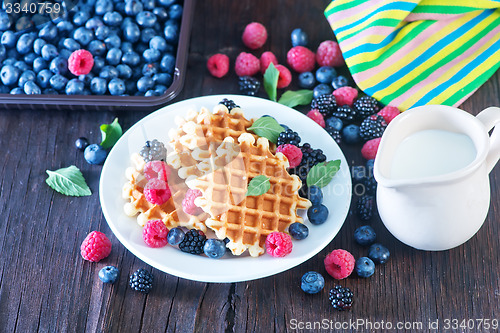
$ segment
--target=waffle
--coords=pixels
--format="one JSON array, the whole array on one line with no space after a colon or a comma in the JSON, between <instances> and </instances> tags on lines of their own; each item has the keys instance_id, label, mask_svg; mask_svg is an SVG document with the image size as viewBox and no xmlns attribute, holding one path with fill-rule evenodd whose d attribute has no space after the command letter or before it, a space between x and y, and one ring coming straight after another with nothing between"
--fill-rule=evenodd
<instances>
[{"instance_id":1,"label":"waffle","mask_svg":"<svg viewBox=\"0 0 500 333\"><path fill-rule=\"evenodd\" d=\"M156 205L147 201L143 193L143 189L147 182L142 172L145 164L144 160L137 154L133 154L132 157L135 167L129 167L126 171L127 182L122 189L122 196L129 201L124 206L124 210L127 215L132 217L137 215L137 221L139 225L144 226L148 220L153 220L160 219L164 222L168 229L176 227L185 227L189 229L193 228L206 231L206 227L203 221L209 216L205 213L195 216L189 215L183 212L182 207L182 201L188 188L184 181L177 176L176 172L172 172L169 178L168 183L172 193L171 197L168 201L161 205Z\"/></svg>"},{"instance_id":2,"label":"waffle","mask_svg":"<svg viewBox=\"0 0 500 333\"><path fill-rule=\"evenodd\" d=\"M303 222L303 218L297 215L297 209L306 209L312 205L309 200L299 197L298 190L302 185L300 179L295 175L291 175L287 172L288 160L282 153L272 154L269 149L269 141L264 138L258 138L256 143L254 136L248 133L242 133L238 139L240 151L237 157L232 159L225 167L216 169L211 172L200 177L191 176L185 181L190 188L201 190L203 195L195 200L195 204L211 215L204 223L214 231L219 239L229 238L227 246L234 255L240 255L248 249L251 256L256 257L265 252L265 242L267 235L275 231L283 232L288 230L289 225L295 222ZM268 192L259 196L246 196L248 181L259 175L266 175L270 180L271 187ZM226 147L234 147L234 137L227 137L217 152L216 158L223 158Z\"/></svg>"}]
</instances>

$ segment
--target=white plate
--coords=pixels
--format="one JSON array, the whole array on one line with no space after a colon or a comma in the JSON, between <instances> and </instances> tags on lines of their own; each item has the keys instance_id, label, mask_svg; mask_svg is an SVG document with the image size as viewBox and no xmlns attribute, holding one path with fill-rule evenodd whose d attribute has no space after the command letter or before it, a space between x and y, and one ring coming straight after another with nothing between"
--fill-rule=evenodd
<instances>
[{"instance_id":1,"label":"white plate","mask_svg":"<svg viewBox=\"0 0 500 333\"><path fill-rule=\"evenodd\" d=\"M282 272L302 263L316 254L332 241L344 222L349 209L351 197L351 178L348 165L342 152L334 140L313 121L298 111L274 102L259 98L236 95L216 95L190 99L167 106L147 116L138 122L123 135L110 152L103 167L100 182L100 200L104 215L111 229L122 244L136 256L153 267L170 274L187 279L205 282L236 282L262 278ZM146 140L158 139L163 142L168 142L168 130L174 126L174 116L184 116L189 109L199 110L202 106L211 109L224 98L232 99L242 108L247 119L267 114L272 116L298 133L302 139L301 143L309 142L313 148L321 148L329 160L341 159L341 168L330 184L323 188L324 203L329 209L329 218L323 225L313 225L309 223L305 211L299 211L309 229L309 237L300 241L293 241L293 252L284 258L275 258L265 254L257 258L243 255L239 257L228 254L218 260L211 259L203 255L193 255L182 252L174 247L150 248L142 241L142 228L136 223L136 219L125 215L123 208L126 201L121 196L121 190L126 181L125 169L131 165L130 156L132 152L139 152Z\"/></svg>"}]
</instances>

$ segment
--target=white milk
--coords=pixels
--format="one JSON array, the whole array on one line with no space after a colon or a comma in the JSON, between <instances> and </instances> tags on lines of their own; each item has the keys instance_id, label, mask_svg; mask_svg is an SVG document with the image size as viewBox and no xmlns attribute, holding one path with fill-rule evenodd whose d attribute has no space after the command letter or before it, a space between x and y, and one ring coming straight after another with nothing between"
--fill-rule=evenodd
<instances>
[{"instance_id":1,"label":"white milk","mask_svg":"<svg viewBox=\"0 0 500 333\"><path fill-rule=\"evenodd\" d=\"M441 130L436 130L423 130L410 135L404 139L396 149L392 163L391 174L391 178L396 179L412 179L436 176L446 174L461 169L471 163L476 158L476 150L472 141L467 135Z\"/></svg>"}]
</instances>

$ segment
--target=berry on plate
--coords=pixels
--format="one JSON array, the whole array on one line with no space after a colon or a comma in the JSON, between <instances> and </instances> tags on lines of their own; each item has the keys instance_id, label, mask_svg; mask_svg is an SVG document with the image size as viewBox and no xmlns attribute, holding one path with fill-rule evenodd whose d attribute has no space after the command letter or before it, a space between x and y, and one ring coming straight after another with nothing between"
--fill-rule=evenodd
<instances>
[{"instance_id":1,"label":"berry on plate","mask_svg":"<svg viewBox=\"0 0 500 333\"><path fill-rule=\"evenodd\" d=\"M301 289L305 292L309 294L314 294L318 293L324 288L325 282L323 277L320 273L313 271L309 271L302 276L301 281Z\"/></svg>"},{"instance_id":2,"label":"berry on plate","mask_svg":"<svg viewBox=\"0 0 500 333\"><path fill-rule=\"evenodd\" d=\"M372 227L368 225L364 225L364 226L359 227L355 230L354 234L354 238L357 243L363 246L367 246L372 244L374 243L376 239L376 235L375 231Z\"/></svg>"},{"instance_id":3,"label":"berry on plate","mask_svg":"<svg viewBox=\"0 0 500 333\"><path fill-rule=\"evenodd\" d=\"M143 229L143 240L149 247L156 248L162 247L168 244L167 237L169 231L162 220L158 219L159 220L149 220L146 224Z\"/></svg>"},{"instance_id":4,"label":"berry on plate","mask_svg":"<svg viewBox=\"0 0 500 333\"><path fill-rule=\"evenodd\" d=\"M106 151L103 147L98 144L91 144L86 147L84 151L84 157L86 161L90 164L103 164L107 156L107 152Z\"/></svg>"},{"instance_id":5,"label":"berry on plate","mask_svg":"<svg viewBox=\"0 0 500 333\"><path fill-rule=\"evenodd\" d=\"M305 72L309 72L313 70L315 66L315 56L314 52L303 46L295 46L290 49L287 54L287 61L293 70L299 73Z\"/></svg>"},{"instance_id":6,"label":"berry on plate","mask_svg":"<svg viewBox=\"0 0 500 333\"><path fill-rule=\"evenodd\" d=\"M237 57L235 63L235 71L238 76L252 76L256 74L260 71L260 62L258 58L251 54L245 52L241 52Z\"/></svg>"},{"instance_id":7,"label":"berry on plate","mask_svg":"<svg viewBox=\"0 0 500 333\"><path fill-rule=\"evenodd\" d=\"M365 278L369 277L373 275L375 270L375 265L373 261L370 258L366 257L361 257L356 260L355 266L355 270L358 276Z\"/></svg>"},{"instance_id":8,"label":"berry on plate","mask_svg":"<svg viewBox=\"0 0 500 333\"><path fill-rule=\"evenodd\" d=\"M302 151L297 146L290 144L285 144L277 147L276 152L280 152L284 154L287 158L289 162L289 166L290 168L294 168L299 165L302 159Z\"/></svg>"},{"instance_id":9,"label":"berry on plate","mask_svg":"<svg viewBox=\"0 0 500 333\"><path fill-rule=\"evenodd\" d=\"M71 73L77 76L80 75L86 75L91 71L94 64L94 60L92 55L89 51L82 49L73 52L68 59L68 68Z\"/></svg>"},{"instance_id":10,"label":"berry on plate","mask_svg":"<svg viewBox=\"0 0 500 333\"><path fill-rule=\"evenodd\" d=\"M270 255L274 257L283 257L291 253L293 245L291 239L290 235L280 232L271 232L266 238L265 244L266 252Z\"/></svg>"},{"instance_id":11,"label":"berry on plate","mask_svg":"<svg viewBox=\"0 0 500 333\"><path fill-rule=\"evenodd\" d=\"M192 254L200 254L204 252L204 246L207 239L205 234L200 230L192 229L185 233L183 240L179 244L179 249L184 252Z\"/></svg>"},{"instance_id":12,"label":"berry on plate","mask_svg":"<svg viewBox=\"0 0 500 333\"><path fill-rule=\"evenodd\" d=\"M154 139L151 141L146 141L145 146L144 145L139 153L146 163L154 160L158 161L166 159L166 155L167 151L163 143L157 140L158 139Z\"/></svg>"},{"instance_id":13,"label":"berry on plate","mask_svg":"<svg viewBox=\"0 0 500 333\"><path fill-rule=\"evenodd\" d=\"M309 186L308 197L309 199L313 205L320 204L322 203L323 199L323 195L322 191L318 186L314 185L310 187Z\"/></svg>"},{"instance_id":14,"label":"berry on plate","mask_svg":"<svg viewBox=\"0 0 500 333\"><path fill-rule=\"evenodd\" d=\"M289 226L289 230L288 231L291 237L297 240L301 240L307 238L307 237L309 233L308 227L304 224L299 222L294 222Z\"/></svg>"},{"instance_id":15,"label":"berry on plate","mask_svg":"<svg viewBox=\"0 0 500 333\"><path fill-rule=\"evenodd\" d=\"M86 260L93 262L98 262L103 259L109 256L112 248L111 242L104 233L97 231L93 231L88 234L82 243L80 247L81 256Z\"/></svg>"},{"instance_id":16,"label":"berry on plate","mask_svg":"<svg viewBox=\"0 0 500 333\"><path fill-rule=\"evenodd\" d=\"M166 163L162 161L155 160L153 161L147 162L144 166L143 171L144 175L148 180L155 179L159 179L167 182L170 175L170 168Z\"/></svg>"},{"instance_id":17,"label":"berry on plate","mask_svg":"<svg viewBox=\"0 0 500 333\"><path fill-rule=\"evenodd\" d=\"M307 114L307 116L317 123L319 125L324 128L325 126L325 121L323 115L318 110L314 109L311 109Z\"/></svg>"},{"instance_id":18,"label":"berry on plate","mask_svg":"<svg viewBox=\"0 0 500 333\"><path fill-rule=\"evenodd\" d=\"M154 279L152 274L146 270L144 269L138 269L138 270L131 274L129 281L129 286L134 290L147 294L149 293L153 286L153 281Z\"/></svg>"},{"instance_id":19,"label":"berry on plate","mask_svg":"<svg viewBox=\"0 0 500 333\"><path fill-rule=\"evenodd\" d=\"M226 246L224 242L224 241L217 239L208 239L205 243L203 249L205 254L210 258L214 259L218 259L222 257L226 252Z\"/></svg>"},{"instance_id":20,"label":"berry on plate","mask_svg":"<svg viewBox=\"0 0 500 333\"><path fill-rule=\"evenodd\" d=\"M295 132L291 129L285 129L287 130L281 132L278 137L277 144L279 146L289 143L298 147L299 143L300 143L301 139L297 132Z\"/></svg>"},{"instance_id":21,"label":"berry on plate","mask_svg":"<svg viewBox=\"0 0 500 333\"><path fill-rule=\"evenodd\" d=\"M167 237L168 243L171 245L179 245L182 241L184 239L185 233L180 227L176 227L169 230Z\"/></svg>"},{"instance_id":22,"label":"berry on plate","mask_svg":"<svg viewBox=\"0 0 500 333\"><path fill-rule=\"evenodd\" d=\"M209 71L214 77L221 78L227 74L229 70L229 58L226 54L217 54L213 55L208 59L207 64L207 68Z\"/></svg>"},{"instance_id":23,"label":"berry on plate","mask_svg":"<svg viewBox=\"0 0 500 333\"><path fill-rule=\"evenodd\" d=\"M321 42L316 52L316 59L317 63L321 66L325 66L338 67L344 65L345 63L343 56L338 43L330 40Z\"/></svg>"},{"instance_id":24,"label":"berry on plate","mask_svg":"<svg viewBox=\"0 0 500 333\"><path fill-rule=\"evenodd\" d=\"M243 33L242 38L244 45L251 49L257 49L263 46L267 39L267 31L265 27L260 23L256 22L252 22L246 26Z\"/></svg>"},{"instance_id":25,"label":"berry on plate","mask_svg":"<svg viewBox=\"0 0 500 333\"><path fill-rule=\"evenodd\" d=\"M327 207L325 205L321 204L315 204L308 208L307 213L308 218L311 223L317 225L324 223L327 220L329 212Z\"/></svg>"},{"instance_id":26,"label":"berry on plate","mask_svg":"<svg viewBox=\"0 0 500 333\"><path fill-rule=\"evenodd\" d=\"M195 205L194 200L202 195L201 191L197 189L188 189L182 202L182 208L185 213L189 215L198 215L202 213L202 209L199 207Z\"/></svg>"},{"instance_id":27,"label":"berry on plate","mask_svg":"<svg viewBox=\"0 0 500 333\"><path fill-rule=\"evenodd\" d=\"M224 105L228 110L228 112L235 108L239 108L239 106L232 100L225 98L224 98L218 103Z\"/></svg>"},{"instance_id":28,"label":"berry on plate","mask_svg":"<svg viewBox=\"0 0 500 333\"><path fill-rule=\"evenodd\" d=\"M171 190L166 182L157 178L155 178L148 181L148 182L144 188L143 192L145 197L147 201L153 204L161 205L169 200L171 196Z\"/></svg>"},{"instance_id":29,"label":"berry on plate","mask_svg":"<svg viewBox=\"0 0 500 333\"><path fill-rule=\"evenodd\" d=\"M384 264L389 259L390 255L390 251L384 246L378 243L377 243L370 245L368 256L371 259L377 264Z\"/></svg>"},{"instance_id":30,"label":"berry on plate","mask_svg":"<svg viewBox=\"0 0 500 333\"><path fill-rule=\"evenodd\" d=\"M104 283L108 283L112 284L116 282L118 279L119 275L119 271L116 267L112 266L106 266L99 271L98 276L100 280Z\"/></svg>"},{"instance_id":31,"label":"berry on plate","mask_svg":"<svg viewBox=\"0 0 500 333\"><path fill-rule=\"evenodd\" d=\"M355 260L352 254L345 250L341 249L334 250L325 257L324 262L325 268L329 275L338 280L343 279L349 276L352 272L354 268L355 264Z\"/></svg>"}]
</instances>

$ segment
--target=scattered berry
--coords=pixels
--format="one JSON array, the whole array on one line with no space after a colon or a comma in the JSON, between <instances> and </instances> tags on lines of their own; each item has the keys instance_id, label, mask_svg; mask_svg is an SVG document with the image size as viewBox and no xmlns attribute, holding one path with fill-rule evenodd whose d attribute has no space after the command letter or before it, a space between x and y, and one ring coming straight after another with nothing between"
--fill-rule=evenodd
<instances>
[{"instance_id":1,"label":"scattered berry","mask_svg":"<svg viewBox=\"0 0 500 333\"><path fill-rule=\"evenodd\" d=\"M147 201L153 204L159 205L163 204L169 200L171 196L171 192L169 187L167 183L161 179L155 178L157 179L152 179L148 181L143 190L144 195Z\"/></svg>"},{"instance_id":2,"label":"scattered berry","mask_svg":"<svg viewBox=\"0 0 500 333\"><path fill-rule=\"evenodd\" d=\"M103 259L109 256L112 248L111 242L104 233L97 231L93 231L88 234L82 243L80 249L81 254L84 259L93 262L98 262Z\"/></svg>"},{"instance_id":3,"label":"scattered berry","mask_svg":"<svg viewBox=\"0 0 500 333\"><path fill-rule=\"evenodd\" d=\"M202 195L202 191L195 189L188 189L182 202L182 208L185 213L191 215L198 215L202 213L203 212L201 208L195 205L194 200Z\"/></svg>"},{"instance_id":4,"label":"scattered berry","mask_svg":"<svg viewBox=\"0 0 500 333\"><path fill-rule=\"evenodd\" d=\"M254 96L256 95L260 87L260 81L257 79L253 77L249 76L240 76L238 80L239 89L241 93L246 94L244 95Z\"/></svg>"},{"instance_id":5,"label":"scattered berry","mask_svg":"<svg viewBox=\"0 0 500 333\"><path fill-rule=\"evenodd\" d=\"M211 74L215 77L220 78L224 77L228 72L229 70L229 58L227 55L223 54L215 54L210 57L207 62L207 68Z\"/></svg>"},{"instance_id":6,"label":"scattered berry","mask_svg":"<svg viewBox=\"0 0 500 333\"><path fill-rule=\"evenodd\" d=\"M334 309L341 311L349 310L352 306L352 302L353 294L349 288L347 287L344 288L338 285L329 291L329 299Z\"/></svg>"},{"instance_id":7,"label":"scattered berry","mask_svg":"<svg viewBox=\"0 0 500 333\"><path fill-rule=\"evenodd\" d=\"M374 163L374 159L369 159L371 160L367 160L366 164L367 174L368 177L373 177Z\"/></svg>"},{"instance_id":8,"label":"scattered berry","mask_svg":"<svg viewBox=\"0 0 500 333\"><path fill-rule=\"evenodd\" d=\"M340 131L335 129L331 127L325 127L325 129L330 136L339 144L341 143L341 136Z\"/></svg>"},{"instance_id":9,"label":"scattered berry","mask_svg":"<svg viewBox=\"0 0 500 333\"><path fill-rule=\"evenodd\" d=\"M214 259L218 259L222 257L226 252L226 245L224 241L217 239L208 239L205 243L203 249L205 254L210 258Z\"/></svg>"},{"instance_id":10,"label":"scattered berry","mask_svg":"<svg viewBox=\"0 0 500 333\"><path fill-rule=\"evenodd\" d=\"M306 32L299 28L297 28L293 30L291 34L291 40L292 46L307 46L308 42L308 37L306 33Z\"/></svg>"},{"instance_id":11,"label":"scattered berry","mask_svg":"<svg viewBox=\"0 0 500 333\"><path fill-rule=\"evenodd\" d=\"M378 243L377 243L370 245L368 257L373 260L376 264L384 264L388 260L390 256L390 252L389 251L386 247Z\"/></svg>"},{"instance_id":12,"label":"scattered berry","mask_svg":"<svg viewBox=\"0 0 500 333\"><path fill-rule=\"evenodd\" d=\"M342 136L345 143L350 144L354 144L358 143L362 141L360 134L360 128L359 126L354 124L350 124L343 128L342 132Z\"/></svg>"},{"instance_id":13,"label":"scattered berry","mask_svg":"<svg viewBox=\"0 0 500 333\"><path fill-rule=\"evenodd\" d=\"M391 106L387 106L383 108L377 113L378 115L383 117L387 124L389 124L394 118L400 114L399 108Z\"/></svg>"},{"instance_id":14,"label":"scattered berry","mask_svg":"<svg viewBox=\"0 0 500 333\"><path fill-rule=\"evenodd\" d=\"M307 116L317 123L319 125L324 128L325 127L325 123L323 115L318 110L314 109L312 110L310 110L307 114Z\"/></svg>"},{"instance_id":15,"label":"scattered berry","mask_svg":"<svg viewBox=\"0 0 500 333\"><path fill-rule=\"evenodd\" d=\"M302 159L302 151L297 146L290 144L285 144L277 147L276 152L280 152L284 154L287 158L289 162L289 167L294 168L301 164L300 163Z\"/></svg>"},{"instance_id":16,"label":"scattered berry","mask_svg":"<svg viewBox=\"0 0 500 333\"><path fill-rule=\"evenodd\" d=\"M146 270L141 268L136 271L132 274L131 275L129 281L129 286L134 290L147 294L149 293L153 286L153 281L154 279L152 274Z\"/></svg>"},{"instance_id":17,"label":"scattered berry","mask_svg":"<svg viewBox=\"0 0 500 333\"><path fill-rule=\"evenodd\" d=\"M155 179L159 179L164 181L168 181L170 174L170 167L165 162L156 160L152 160L154 161L147 162L144 167L143 171L144 175L148 180Z\"/></svg>"},{"instance_id":18,"label":"scattered berry","mask_svg":"<svg viewBox=\"0 0 500 333\"><path fill-rule=\"evenodd\" d=\"M155 161L153 160L161 161L165 160L167 151L163 143L157 140L158 139L154 139L151 141L146 141L145 146L143 146L139 153L140 155L144 160L146 162Z\"/></svg>"},{"instance_id":19,"label":"scattered berry","mask_svg":"<svg viewBox=\"0 0 500 333\"><path fill-rule=\"evenodd\" d=\"M335 97L338 105L348 105L352 107L358 95L358 93L357 89L350 87L346 86L333 90L333 94Z\"/></svg>"},{"instance_id":20,"label":"scattered berry","mask_svg":"<svg viewBox=\"0 0 500 333\"><path fill-rule=\"evenodd\" d=\"M168 244L167 235L169 231L162 220L158 219L159 220L149 220L146 224L143 229L143 240L149 247L156 248L162 247Z\"/></svg>"},{"instance_id":21,"label":"scattered berry","mask_svg":"<svg viewBox=\"0 0 500 333\"><path fill-rule=\"evenodd\" d=\"M349 85L349 80L344 76L340 75L333 79L332 84L332 88L335 90Z\"/></svg>"},{"instance_id":22,"label":"scattered berry","mask_svg":"<svg viewBox=\"0 0 500 333\"><path fill-rule=\"evenodd\" d=\"M86 147L84 151L84 157L86 161L90 164L94 164L98 165L103 164L107 156L107 152L106 151L103 147L98 144L91 144Z\"/></svg>"},{"instance_id":23,"label":"scattered berry","mask_svg":"<svg viewBox=\"0 0 500 333\"><path fill-rule=\"evenodd\" d=\"M314 52L303 46L295 46L290 49L287 54L287 61L293 70L299 73L305 72L309 72L313 70L315 65L315 56Z\"/></svg>"},{"instance_id":24,"label":"scattered berry","mask_svg":"<svg viewBox=\"0 0 500 333\"><path fill-rule=\"evenodd\" d=\"M260 62L258 58L251 54L245 52L241 52L237 57L235 63L235 71L238 76L252 76L256 74L260 71Z\"/></svg>"},{"instance_id":25,"label":"scattered berry","mask_svg":"<svg viewBox=\"0 0 500 333\"><path fill-rule=\"evenodd\" d=\"M340 131L343 127L343 123L341 119L331 116L333 117L326 118L325 121L325 125L326 127L330 127L338 131Z\"/></svg>"},{"instance_id":26,"label":"scattered berry","mask_svg":"<svg viewBox=\"0 0 500 333\"><path fill-rule=\"evenodd\" d=\"M179 244L179 249L184 252L192 254L200 254L204 252L204 247L206 240L206 235L200 230L192 229L185 233L183 240Z\"/></svg>"},{"instance_id":27,"label":"scattered berry","mask_svg":"<svg viewBox=\"0 0 500 333\"><path fill-rule=\"evenodd\" d=\"M219 104L225 105L229 112L233 109L235 108L239 108L239 106L235 104L235 102L226 98L224 98Z\"/></svg>"},{"instance_id":28,"label":"scattered berry","mask_svg":"<svg viewBox=\"0 0 500 333\"><path fill-rule=\"evenodd\" d=\"M380 145L381 138L377 138L368 141L364 144L361 150L362 155L366 160L374 159L377 153L379 145Z\"/></svg>"},{"instance_id":29,"label":"scattered berry","mask_svg":"<svg viewBox=\"0 0 500 333\"><path fill-rule=\"evenodd\" d=\"M328 84L330 84L337 75L337 74L336 70L332 67L326 66L322 66L316 70L316 80L321 83Z\"/></svg>"},{"instance_id":30,"label":"scattered berry","mask_svg":"<svg viewBox=\"0 0 500 333\"><path fill-rule=\"evenodd\" d=\"M316 83L315 77L313 73L311 72L302 72L304 73L300 73L298 77L298 81L299 87L306 89L311 89L315 87Z\"/></svg>"},{"instance_id":31,"label":"scattered berry","mask_svg":"<svg viewBox=\"0 0 500 333\"><path fill-rule=\"evenodd\" d=\"M182 242L183 238L184 240L185 233L181 228L177 227L170 229L167 236L167 240L170 245L177 245Z\"/></svg>"},{"instance_id":32,"label":"scattered berry","mask_svg":"<svg viewBox=\"0 0 500 333\"><path fill-rule=\"evenodd\" d=\"M71 73L77 76L89 74L94 64L94 60L92 55L89 51L82 49L72 52L68 59L68 68Z\"/></svg>"},{"instance_id":33,"label":"scattered berry","mask_svg":"<svg viewBox=\"0 0 500 333\"><path fill-rule=\"evenodd\" d=\"M311 103L311 108L314 109L318 110L324 117L330 117L337 109L337 104L335 96L334 96L330 94L326 94L328 95L323 95L313 99Z\"/></svg>"},{"instance_id":34,"label":"scattered berry","mask_svg":"<svg viewBox=\"0 0 500 333\"><path fill-rule=\"evenodd\" d=\"M339 106L336 111L332 113L332 116L336 117L340 119L345 123L350 123L354 122L357 118L357 111L347 105L342 105L344 106Z\"/></svg>"},{"instance_id":35,"label":"scattered berry","mask_svg":"<svg viewBox=\"0 0 500 333\"><path fill-rule=\"evenodd\" d=\"M367 194L375 196L374 195L376 194L377 184L376 180L375 179L373 176L373 174L371 174L363 180L363 185L365 186L365 190Z\"/></svg>"},{"instance_id":36,"label":"scattered berry","mask_svg":"<svg viewBox=\"0 0 500 333\"><path fill-rule=\"evenodd\" d=\"M316 52L316 59L317 63L321 66L325 66L338 67L344 65L345 63L343 56L338 43L330 40L321 42Z\"/></svg>"},{"instance_id":37,"label":"scattered berry","mask_svg":"<svg viewBox=\"0 0 500 333\"><path fill-rule=\"evenodd\" d=\"M367 221L371 219L373 215L373 210L374 200L373 196L369 195L364 195L359 198L359 199L357 203L356 210L356 212L359 218L363 221Z\"/></svg>"},{"instance_id":38,"label":"scattered berry","mask_svg":"<svg viewBox=\"0 0 500 333\"><path fill-rule=\"evenodd\" d=\"M322 203L323 199L323 194L321 188L315 185L314 185L310 187L309 188L308 197L311 202L313 205L320 204Z\"/></svg>"},{"instance_id":39,"label":"scattered berry","mask_svg":"<svg viewBox=\"0 0 500 333\"><path fill-rule=\"evenodd\" d=\"M302 276L301 281L301 289L305 292L309 294L314 294L318 293L324 288L325 282L325 281L322 275L314 271L309 271Z\"/></svg>"},{"instance_id":40,"label":"scattered berry","mask_svg":"<svg viewBox=\"0 0 500 333\"><path fill-rule=\"evenodd\" d=\"M364 119L360 126L360 134L362 139L366 141L373 139L378 138L382 136L387 126L387 124L382 116L374 114Z\"/></svg>"},{"instance_id":41,"label":"scattered berry","mask_svg":"<svg viewBox=\"0 0 500 333\"><path fill-rule=\"evenodd\" d=\"M290 234L290 236L297 240L301 240L307 238L307 237L309 233L308 227L304 224L299 222L294 222L289 226L289 230L288 231Z\"/></svg>"},{"instance_id":42,"label":"scattered berry","mask_svg":"<svg viewBox=\"0 0 500 333\"><path fill-rule=\"evenodd\" d=\"M284 66L279 64L275 66L279 73L278 81L277 86L278 89L285 88L289 86L291 82L292 78L292 76L289 70Z\"/></svg>"},{"instance_id":43,"label":"scattered berry","mask_svg":"<svg viewBox=\"0 0 500 333\"><path fill-rule=\"evenodd\" d=\"M287 129L279 134L277 142L278 147L279 146L287 144L291 144L297 146L298 146L301 140L301 139L297 132L295 132L291 129Z\"/></svg>"},{"instance_id":44,"label":"scattered berry","mask_svg":"<svg viewBox=\"0 0 500 333\"><path fill-rule=\"evenodd\" d=\"M265 244L266 248L266 252L270 255L274 257L283 257L291 253L293 245L289 234L278 232L271 232L266 238Z\"/></svg>"},{"instance_id":45,"label":"scattered berry","mask_svg":"<svg viewBox=\"0 0 500 333\"><path fill-rule=\"evenodd\" d=\"M116 267L112 266L106 266L99 271L98 276L100 280L104 283L108 283L112 284L116 282L118 279L119 275L119 271Z\"/></svg>"},{"instance_id":46,"label":"scattered berry","mask_svg":"<svg viewBox=\"0 0 500 333\"><path fill-rule=\"evenodd\" d=\"M315 99L321 97L319 96L327 95L331 95L333 91L332 87L326 84L317 84L313 89L313 98Z\"/></svg>"},{"instance_id":47,"label":"scattered berry","mask_svg":"<svg viewBox=\"0 0 500 333\"><path fill-rule=\"evenodd\" d=\"M370 245L374 243L376 239L376 235L375 231L372 227L368 225L364 225L356 229L354 233L354 238L355 240L359 245L366 246Z\"/></svg>"},{"instance_id":48,"label":"scattered berry","mask_svg":"<svg viewBox=\"0 0 500 333\"><path fill-rule=\"evenodd\" d=\"M365 278L367 278L373 275L375 271L375 265L373 261L370 258L366 257L361 257L356 260L355 269L356 272L358 276Z\"/></svg>"},{"instance_id":49,"label":"scattered berry","mask_svg":"<svg viewBox=\"0 0 500 333\"><path fill-rule=\"evenodd\" d=\"M265 27L261 24L257 22L252 22L246 26L242 36L242 38L244 45L251 49L257 49L263 46L267 39L267 31Z\"/></svg>"},{"instance_id":50,"label":"scattered berry","mask_svg":"<svg viewBox=\"0 0 500 333\"><path fill-rule=\"evenodd\" d=\"M262 54L260 58L260 66L262 74L264 74L271 62L272 63L276 66L278 63L276 56L272 53L273 52L267 51L263 53Z\"/></svg>"},{"instance_id":51,"label":"scattered berry","mask_svg":"<svg viewBox=\"0 0 500 333\"><path fill-rule=\"evenodd\" d=\"M316 204L307 209L307 215L309 220L312 224L317 225L324 223L327 220L329 212L328 209L325 205L321 204Z\"/></svg>"},{"instance_id":52,"label":"scattered berry","mask_svg":"<svg viewBox=\"0 0 500 333\"><path fill-rule=\"evenodd\" d=\"M378 112L380 108L379 107L377 100L370 96L363 96L359 98L353 103L353 108L357 111L358 119L360 119L361 120Z\"/></svg>"},{"instance_id":53,"label":"scattered berry","mask_svg":"<svg viewBox=\"0 0 500 333\"><path fill-rule=\"evenodd\" d=\"M325 257L324 262L325 268L329 275L338 280L343 279L349 276L352 272L354 268L355 264L355 260L352 254L345 250L339 249L334 250Z\"/></svg>"},{"instance_id":54,"label":"scattered berry","mask_svg":"<svg viewBox=\"0 0 500 333\"><path fill-rule=\"evenodd\" d=\"M75 142L75 147L79 150L83 151L89 144L88 139L84 137L79 137Z\"/></svg>"}]
</instances>

